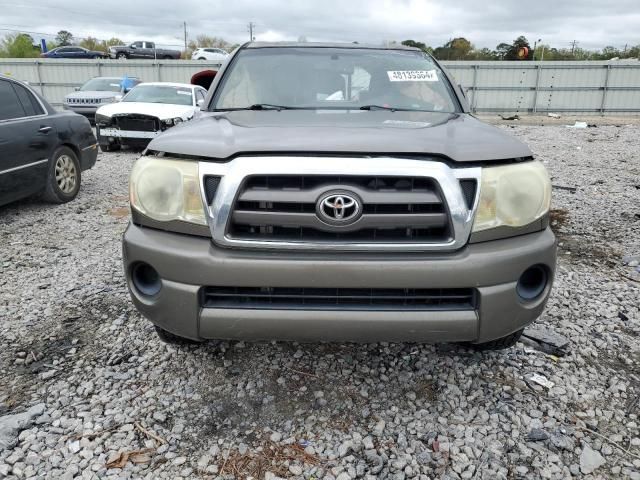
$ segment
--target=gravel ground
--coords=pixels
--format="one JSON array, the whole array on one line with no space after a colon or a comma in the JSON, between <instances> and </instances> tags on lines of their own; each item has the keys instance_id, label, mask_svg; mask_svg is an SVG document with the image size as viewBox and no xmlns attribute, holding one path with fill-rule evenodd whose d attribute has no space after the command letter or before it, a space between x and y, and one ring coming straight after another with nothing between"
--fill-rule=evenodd
<instances>
[{"instance_id":1,"label":"gravel ground","mask_svg":"<svg viewBox=\"0 0 640 480\"><path fill-rule=\"evenodd\" d=\"M540 325L571 340L566 356L551 355L522 342L507 352L479 354L457 346L398 344L316 344L217 342L178 348L162 344L130 303L122 274L120 239L128 221L127 174L136 153L102 154L95 168L85 174L79 197L69 205L51 206L34 200L0 208L0 477L17 478L274 478L281 477L346 480L353 478L640 478L640 311L640 273L637 266L640 243L640 126L607 126L578 130L555 126L504 126L527 142L550 169L555 187L553 224L561 242L558 273L552 297ZM538 385L532 375L539 374L554 384Z\"/></svg>"}]
</instances>

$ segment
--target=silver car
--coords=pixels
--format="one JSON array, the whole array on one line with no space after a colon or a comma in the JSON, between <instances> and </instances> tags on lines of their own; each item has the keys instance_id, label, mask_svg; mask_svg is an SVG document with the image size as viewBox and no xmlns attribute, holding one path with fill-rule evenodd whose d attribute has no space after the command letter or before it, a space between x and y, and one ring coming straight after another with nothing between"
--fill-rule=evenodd
<instances>
[{"instance_id":1,"label":"silver car","mask_svg":"<svg viewBox=\"0 0 640 480\"><path fill-rule=\"evenodd\" d=\"M63 108L84 115L91 121L95 121L95 114L98 108L106 104L119 102L124 94L142 81L133 77L95 77L88 81L74 92L67 95L64 100Z\"/></svg>"}]
</instances>

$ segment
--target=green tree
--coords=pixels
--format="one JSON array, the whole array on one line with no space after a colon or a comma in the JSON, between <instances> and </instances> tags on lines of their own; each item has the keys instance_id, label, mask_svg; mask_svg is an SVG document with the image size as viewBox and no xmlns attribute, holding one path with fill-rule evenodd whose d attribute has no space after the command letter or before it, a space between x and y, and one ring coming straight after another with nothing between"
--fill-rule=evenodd
<instances>
[{"instance_id":1,"label":"green tree","mask_svg":"<svg viewBox=\"0 0 640 480\"><path fill-rule=\"evenodd\" d=\"M458 37L451 40L444 45L435 49L434 54L438 59L445 60L461 60L470 59L470 55L474 48L470 41L463 37Z\"/></svg>"},{"instance_id":2,"label":"green tree","mask_svg":"<svg viewBox=\"0 0 640 480\"><path fill-rule=\"evenodd\" d=\"M425 43L417 41L411 40L405 40L400 43L405 46L417 48L423 51L428 52L432 49L425 44Z\"/></svg>"},{"instance_id":3,"label":"green tree","mask_svg":"<svg viewBox=\"0 0 640 480\"><path fill-rule=\"evenodd\" d=\"M535 51L532 52L533 56L533 60L539 61L543 59L546 60L552 60L552 54L550 45L546 44L539 43L536 47Z\"/></svg>"},{"instance_id":4,"label":"green tree","mask_svg":"<svg viewBox=\"0 0 640 480\"><path fill-rule=\"evenodd\" d=\"M112 46L123 45L124 43L123 41L116 37L112 37L111 39L105 41L105 47L107 47L107 48Z\"/></svg>"},{"instance_id":5,"label":"green tree","mask_svg":"<svg viewBox=\"0 0 640 480\"><path fill-rule=\"evenodd\" d=\"M523 36L520 36L516 39L515 39L507 52L504 58L506 60L522 60L518 55L518 53L521 48L528 48L529 52L528 56L524 60L531 59L532 53L532 49L527 39Z\"/></svg>"},{"instance_id":6,"label":"green tree","mask_svg":"<svg viewBox=\"0 0 640 480\"><path fill-rule=\"evenodd\" d=\"M74 38L71 32L64 30L62 30L57 33L56 39L56 43L60 46L64 46L71 45L73 42Z\"/></svg>"},{"instance_id":7,"label":"green tree","mask_svg":"<svg viewBox=\"0 0 640 480\"><path fill-rule=\"evenodd\" d=\"M607 46L602 49L601 53L597 53L594 55L597 59L606 60L616 57L620 57L623 55L622 54L618 48L611 46Z\"/></svg>"},{"instance_id":8,"label":"green tree","mask_svg":"<svg viewBox=\"0 0 640 480\"><path fill-rule=\"evenodd\" d=\"M191 51L195 50L197 48L220 48L229 51L232 45L224 39L217 37L213 37L205 35L198 35L195 40L191 40L188 44L188 50Z\"/></svg>"},{"instance_id":9,"label":"green tree","mask_svg":"<svg viewBox=\"0 0 640 480\"><path fill-rule=\"evenodd\" d=\"M0 57L9 58L29 58L38 57L40 52L38 48L34 46L34 41L31 35L19 33L17 34L11 34L6 36L0 43Z\"/></svg>"},{"instance_id":10,"label":"green tree","mask_svg":"<svg viewBox=\"0 0 640 480\"><path fill-rule=\"evenodd\" d=\"M625 56L625 58L633 58L640 59L640 45L635 45L637 46L632 47L626 51Z\"/></svg>"},{"instance_id":11,"label":"green tree","mask_svg":"<svg viewBox=\"0 0 640 480\"><path fill-rule=\"evenodd\" d=\"M89 50L103 50L105 41L101 41L96 38L90 36L80 41L79 46L80 46Z\"/></svg>"},{"instance_id":12,"label":"green tree","mask_svg":"<svg viewBox=\"0 0 640 480\"><path fill-rule=\"evenodd\" d=\"M503 43L498 44L495 51L497 56L500 60L505 60L512 46L508 44L503 42Z\"/></svg>"},{"instance_id":13,"label":"green tree","mask_svg":"<svg viewBox=\"0 0 640 480\"><path fill-rule=\"evenodd\" d=\"M499 60L500 58L497 53L488 48L484 48L479 50L474 49L468 54L467 58L471 60Z\"/></svg>"}]
</instances>

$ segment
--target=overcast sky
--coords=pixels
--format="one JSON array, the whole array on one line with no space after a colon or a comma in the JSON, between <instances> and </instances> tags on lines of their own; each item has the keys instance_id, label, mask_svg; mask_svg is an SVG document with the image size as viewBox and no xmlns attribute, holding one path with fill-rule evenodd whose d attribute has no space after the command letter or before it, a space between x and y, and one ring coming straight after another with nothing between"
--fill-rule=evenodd
<instances>
[{"instance_id":1,"label":"overcast sky","mask_svg":"<svg viewBox=\"0 0 640 480\"><path fill-rule=\"evenodd\" d=\"M303 35L309 41L354 41L379 44L384 41L414 39L435 47L456 36L465 36L478 48L486 47L493 48L500 42L511 43L518 35L525 35L532 45L540 37L544 43L560 48L567 47L575 39L582 48L599 49L610 44L618 48L640 44L640 0L541 0L525 1L503 0L321 0L186 0L166 2L161 0L115 0L86 2L78 0L0 0L0 35L8 33L10 29L32 32L33 38L40 39L43 33L54 33L62 29L70 30L76 37L93 36L102 39L117 37L125 41L146 40L178 47L183 44L183 21L187 22L188 38L195 38L199 33L221 37L231 42L243 42L249 40L248 23L252 20L256 25L254 35L257 41L296 40Z\"/></svg>"}]
</instances>

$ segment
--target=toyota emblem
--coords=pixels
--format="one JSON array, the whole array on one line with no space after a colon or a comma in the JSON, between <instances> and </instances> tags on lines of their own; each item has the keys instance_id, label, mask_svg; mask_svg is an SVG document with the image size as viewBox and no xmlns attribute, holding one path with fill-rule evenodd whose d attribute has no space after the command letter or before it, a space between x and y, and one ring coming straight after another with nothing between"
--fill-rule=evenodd
<instances>
[{"instance_id":1,"label":"toyota emblem","mask_svg":"<svg viewBox=\"0 0 640 480\"><path fill-rule=\"evenodd\" d=\"M330 225L341 226L349 225L357 221L360 217L362 213L362 203L358 196L351 192L345 191L330 191L322 195L317 202L316 207L317 214L321 221Z\"/></svg>"}]
</instances>

